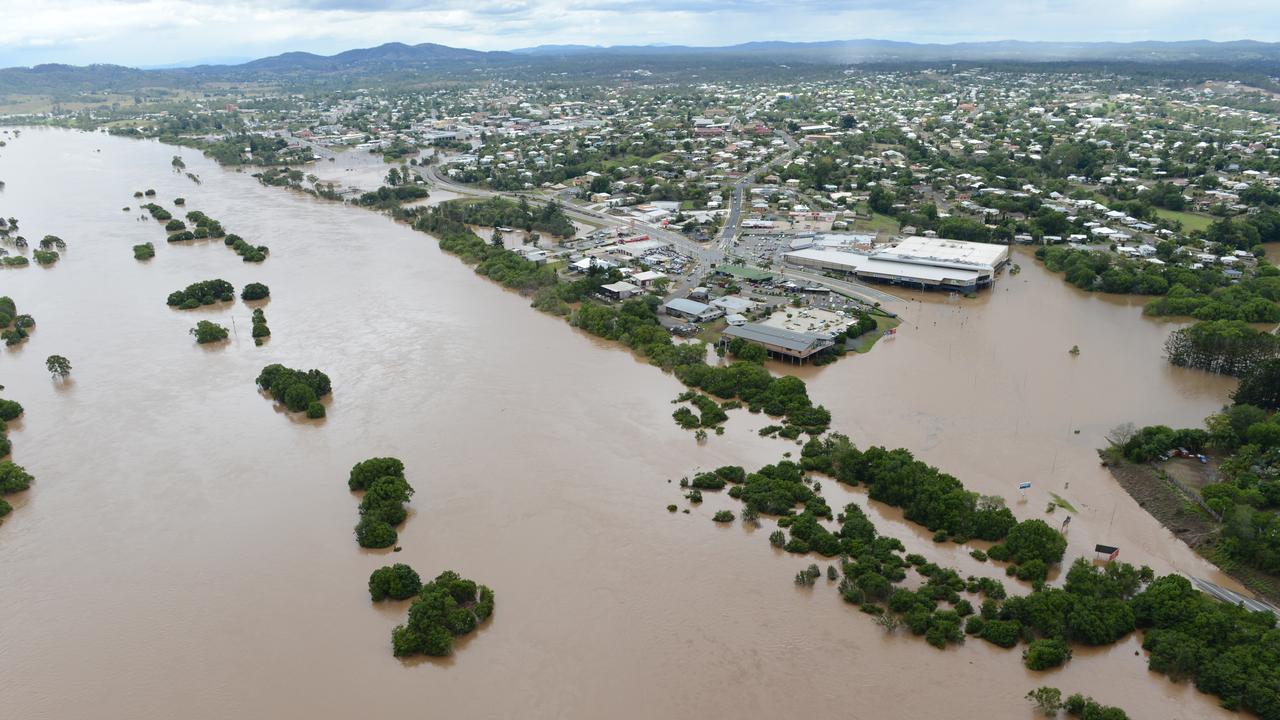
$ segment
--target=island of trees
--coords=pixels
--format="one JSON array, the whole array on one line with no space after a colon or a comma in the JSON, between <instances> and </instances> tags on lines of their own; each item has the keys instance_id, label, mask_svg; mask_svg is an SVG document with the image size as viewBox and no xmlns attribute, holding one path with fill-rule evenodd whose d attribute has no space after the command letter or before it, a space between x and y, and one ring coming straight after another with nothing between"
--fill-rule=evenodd
<instances>
[{"instance_id":1,"label":"island of trees","mask_svg":"<svg viewBox=\"0 0 1280 720\"><path fill-rule=\"evenodd\" d=\"M1175 365L1235 376L1245 375L1260 362L1277 356L1280 352L1280 338L1269 332L1258 330L1244 321L1223 319L1199 322L1191 326L1173 331L1165 343L1165 353L1168 360Z\"/></svg>"},{"instance_id":2,"label":"island of trees","mask_svg":"<svg viewBox=\"0 0 1280 720\"><path fill-rule=\"evenodd\" d=\"M331 393L331 382L326 374L316 369L305 371L288 368L280 364L274 364L264 367L256 381L258 387L271 395L274 400L281 403L291 412L305 412L309 418L321 418L325 416L325 408L319 399Z\"/></svg>"},{"instance_id":3,"label":"island of trees","mask_svg":"<svg viewBox=\"0 0 1280 720\"><path fill-rule=\"evenodd\" d=\"M396 528L406 520L407 512L404 506L412 497L414 490L405 478L403 464L399 459L391 457L375 457L355 464L350 473L348 483L351 492L364 492L359 508L360 519L354 530L358 545L367 548L382 548L394 546L398 538Z\"/></svg>"},{"instance_id":4,"label":"island of trees","mask_svg":"<svg viewBox=\"0 0 1280 720\"><path fill-rule=\"evenodd\" d=\"M15 302L9 296L2 296L0 300L0 339L4 340L6 346L14 346L26 340L29 335L29 330L35 327L35 321L31 315L18 313Z\"/></svg>"},{"instance_id":5,"label":"island of trees","mask_svg":"<svg viewBox=\"0 0 1280 720\"><path fill-rule=\"evenodd\" d=\"M198 344L205 344L223 341L227 339L229 332L226 327L207 320L200 320L195 327L190 329L190 334L194 336Z\"/></svg>"},{"instance_id":6,"label":"island of trees","mask_svg":"<svg viewBox=\"0 0 1280 720\"><path fill-rule=\"evenodd\" d=\"M470 633L492 616L495 600L493 590L463 577L452 571L446 571L421 587L409 609L406 623L396 627L392 634L393 654L398 657L418 655L445 656L452 654L453 639Z\"/></svg>"},{"instance_id":7,"label":"island of trees","mask_svg":"<svg viewBox=\"0 0 1280 720\"><path fill-rule=\"evenodd\" d=\"M252 336L256 345L260 347L271 334L271 332L267 324L264 312L262 308L254 308L252 315ZM321 403L315 417L324 417L324 408Z\"/></svg>"},{"instance_id":8,"label":"island of trees","mask_svg":"<svg viewBox=\"0 0 1280 720\"><path fill-rule=\"evenodd\" d=\"M7 459L2 459L0 463L0 522L12 511L12 507L3 497L27 490L33 480L32 476L22 467ZM7 423L20 417L24 411L22 405L15 401L0 398L0 458L5 458L11 454L12 446L8 436Z\"/></svg>"},{"instance_id":9,"label":"island of trees","mask_svg":"<svg viewBox=\"0 0 1280 720\"><path fill-rule=\"evenodd\" d=\"M7 423L16 419L22 415L24 411L23 406L16 401L0 398L0 458L6 457L10 455L12 448L11 442L8 438L8 432Z\"/></svg>"},{"instance_id":10,"label":"island of trees","mask_svg":"<svg viewBox=\"0 0 1280 720\"><path fill-rule=\"evenodd\" d=\"M205 305L210 305L220 302L228 302L234 299L234 286L222 279L215 279L194 283L181 290L172 292L167 299L167 305L183 310L192 309Z\"/></svg>"}]
</instances>

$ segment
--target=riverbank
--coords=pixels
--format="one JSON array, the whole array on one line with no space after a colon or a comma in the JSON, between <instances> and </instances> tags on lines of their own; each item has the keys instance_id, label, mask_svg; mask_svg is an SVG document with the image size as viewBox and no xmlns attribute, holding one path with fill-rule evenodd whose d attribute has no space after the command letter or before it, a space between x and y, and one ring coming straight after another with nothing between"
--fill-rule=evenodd
<instances>
[{"instance_id":1,"label":"riverbank","mask_svg":"<svg viewBox=\"0 0 1280 720\"><path fill-rule=\"evenodd\" d=\"M1221 523L1198 505L1195 499L1168 478L1168 471L1151 464L1141 464L1124 461L1117 463L1104 461L1108 470L1118 484L1146 511L1177 538L1228 575L1273 604L1280 603L1280 579L1233 561L1217 549Z\"/></svg>"}]
</instances>

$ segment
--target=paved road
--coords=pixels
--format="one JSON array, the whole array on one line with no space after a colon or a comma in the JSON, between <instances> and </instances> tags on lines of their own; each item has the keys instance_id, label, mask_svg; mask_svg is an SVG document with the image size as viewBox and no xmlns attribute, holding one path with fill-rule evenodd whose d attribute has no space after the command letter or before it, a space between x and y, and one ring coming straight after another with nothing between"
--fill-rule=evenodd
<instances>
[{"instance_id":1,"label":"paved road","mask_svg":"<svg viewBox=\"0 0 1280 720\"><path fill-rule=\"evenodd\" d=\"M783 139L788 148L786 152L767 163L751 171L736 182L733 188L728 216L717 241L717 245L726 253L731 250L733 240L738 232L747 189L754 184L761 173L779 164L789 161L794 155L799 146L790 135L783 131L779 130L777 135Z\"/></svg>"},{"instance_id":2,"label":"paved road","mask_svg":"<svg viewBox=\"0 0 1280 720\"><path fill-rule=\"evenodd\" d=\"M1191 578L1193 584L1202 591L1218 600L1232 604L1242 605L1247 609L1254 612L1269 612L1280 617L1280 611L1268 603L1245 596L1206 580L1199 578Z\"/></svg>"},{"instance_id":3,"label":"paved road","mask_svg":"<svg viewBox=\"0 0 1280 720\"><path fill-rule=\"evenodd\" d=\"M814 283L822 285L844 295L857 298L873 304L878 303L889 312L895 312L891 305L905 305L904 300L881 290L853 279L837 280L819 274L792 268L783 268L779 274L784 277L795 280L801 280L807 283Z\"/></svg>"}]
</instances>

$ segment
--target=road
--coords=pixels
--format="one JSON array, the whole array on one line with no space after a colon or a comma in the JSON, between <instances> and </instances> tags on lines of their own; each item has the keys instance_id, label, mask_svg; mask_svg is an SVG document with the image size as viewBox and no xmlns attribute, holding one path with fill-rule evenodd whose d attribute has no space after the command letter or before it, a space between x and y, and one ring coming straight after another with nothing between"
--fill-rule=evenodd
<instances>
[{"instance_id":1,"label":"road","mask_svg":"<svg viewBox=\"0 0 1280 720\"><path fill-rule=\"evenodd\" d=\"M782 139L788 148L786 152L767 163L751 171L738 180L733 187L728 216L720 234L717 240L717 244L723 252L728 253L731 249L733 240L737 235L741 221L743 207L747 190L756 180L762 172L791 159L799 147L792 137L784 131L779 130L776 135Z\"/></svg>"},{"instance_id":2,"label":"road","mask_svg":"<svg viewBox=\"0 0 1280 720\"><path fill-rule=\"evenodd\" d=\"M877 304L891 312L895 311L889 306L905 304L903 299L851 278L846 280L838 280L815 273L791 268L784 268L778 273L783 277L808 283L818 284L829 288L835 292L873 304Z\"/></svg>"},{"instance_id":3,"label":"road","mask_svg":"<svg viewBox=\"0 0 1280 720\"><path fill-rule=\"evenodd\" d=\"M1201 578L1192 577L1191 581L1198 589L1223 602L1235 605L1242 605L1248 610L1254 612L1269 612L1280 618L1280 611L1269 603L1245 596Z\"/></svg>"}]
</instances>

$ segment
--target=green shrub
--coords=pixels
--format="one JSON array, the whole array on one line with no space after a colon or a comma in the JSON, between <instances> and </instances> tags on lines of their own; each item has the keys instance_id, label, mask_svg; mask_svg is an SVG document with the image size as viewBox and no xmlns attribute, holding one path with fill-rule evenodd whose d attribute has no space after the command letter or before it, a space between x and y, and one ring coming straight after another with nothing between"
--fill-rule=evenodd
<instances>
[{"instance_id":1,"label":"green shrub","mask_svg":"<svg viewBox=\"0 0 1280 720\"><path fill-rule=\"evenodd\" d=\"M270 293L268 285L260 283L247 283L241 291L241 299L247 301L257 300L269 297Z\"/></svg>"},{"instance_id":2,"label":"green shrub","mask_svg":"<svg viewBox=\"0 0 1280 720\"><path fill-rule=\"evenodd\" d=\"M0 461L0 495L11 494L27 490L34 478L22 467L8 460Z\"/></svg>"},{"instance_id":3,"label":"green shrub","mask_svg":"<svg viewBox=\"0 0 1280 720\"><path fill-rule=\"evenodd\" d=\"M1071 658L1072 651L1065 641L1057 638L1045 638L1032 641L1023 653L1024 664L1029 669L1039 671L1061 666Z\"/></svg>"},{"instance_id":4,"label":"green shrub","mask_svg":"<svg viewBox=\"0 0 1280 720\"><path fill-rule=\"evenodd\" d=\"M292 412L303 412L314 402L331 392L331 382L327 375L318 370L302 371L285 367L279 364L273 364L263 368L256 382L259 387L269 392L275 400L282 403Z\"/></svg>"},{"instance_id":5,"label":"green shrub","mask_svg":"<svg viewBox=\"0 0 1280 720\"><path fill-rule=\"evenodd\" d=\"M227 339L229 332L227 328L207 320L202 320L197 323L196 327L190 329L190 333L196 338L197 343L203 344L222 341Z\"/></svg>"},{"instance_id":6,"label":"green shrub","mask_svg":"<svg viewBox=\"0 0 1280 720\"><path fill-rule=\"evenodd\" d=\"M372 573L368 584L371 600L375 602L388 599L397 600L403 600L418 594L423 586L419 576L409 565L397 563L393 565L382 567Z\"/></svg>"},{"instance_id":7,"label":"green shrub","mask_svg":"<svg viewBox=\"0 0 1280 720\"><path fill-rule=\"evenodd\" d=\"M389 523L367 516L361 518L355 529L355 535L360 546L367 548L384 548L394 545L397 539L396 530Z\"/></svg>"},{"instance_id":8,"label":"green shrub","mask_svg":"<svg viewBox=\"0 0 1280 720\"><path fill-rule=\"evenodd\" d=\"M0 420L6 422L13 421L23 414L24 410L21 404L15 401L6 399L0 399Z\"/></svg>"},{"instance_id":9,"label":"green shrub","mask_svg":"<svg viewBox=\"0 0 1280 720\"><path fill-rule=\"evenodd\" d=\"M320 419L326 417L326 408L320 401L314 401L307 406L306 413L306 417L313 419Z\"/></svg>"},{"instance_id":10,"label":"green shrub","mask_svg":"<svg viewBox=\"0 0 1280 720\"><path fill-rule=\"evenodd\" d=\"M352 492L366 490L377 479L388 476L395 477L404 477L405 469L402 461L393 457L375 457L356 463L350 473L348 482L349 488Z\"/></svg>"},{"instance_id":11,"label":"green shrub","mask_svg":"<svg viewBox=\"0 0 1280 720\"><path fill-rule=\"evenodd\" d=\"M181 290L170 293L166 301L169 306L176 306L182 309L188 309L202 305L208 305L218 302L230 301L234 299L234 287L225 280L216 279L194 283Z\"/></svg>"}]
</instances>

